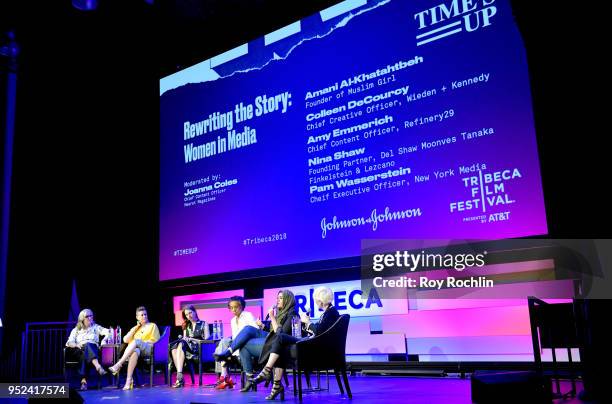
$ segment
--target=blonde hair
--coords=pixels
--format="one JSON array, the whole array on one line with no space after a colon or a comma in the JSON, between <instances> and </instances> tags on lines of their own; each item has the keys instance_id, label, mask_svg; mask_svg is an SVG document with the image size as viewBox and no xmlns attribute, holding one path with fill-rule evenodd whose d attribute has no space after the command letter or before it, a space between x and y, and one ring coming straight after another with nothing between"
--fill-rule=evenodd
<instances>
[{"instance_id":1,"label":"blonde hair","mask_svg":"<svg viewBox=\"0 0 612 404\"><path fill-rule=\"evenodd\" d=\"M323 286L316 288L313 294L315 301L318 300L320 301L326 306L330 305L333 300L333 293L331 289L327 287Z\"/></svg>"},{"instance_id":2,"label":"blonde hair","mask_svg":"<svg viewBox=\"0 0 612 404\"><path fill-rule=\"evenodd\" d=\"M76 326L77 330L85 329L84 325L84 321L87 316L92 315L93 315L93 312L89 309L82 309L78 316L78 321ZM92 319L90 327L94 324L93 320Z\"/></svg>"}]
</instances>

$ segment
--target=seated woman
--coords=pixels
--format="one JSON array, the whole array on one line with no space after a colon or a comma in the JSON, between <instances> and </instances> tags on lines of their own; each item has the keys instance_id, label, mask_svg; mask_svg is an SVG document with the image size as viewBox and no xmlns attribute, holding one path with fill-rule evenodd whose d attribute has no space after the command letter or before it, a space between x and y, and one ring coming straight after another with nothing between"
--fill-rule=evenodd
<instances>
[{"instance_id":1,"label":"seated woman","mask_svg":"<svg viewBox=\"0 0 612 404\"><path fill-rule=\"evenodd\" d=\"M319 335L328 329L337 321L340 316L336 308L332 306L333 297L333 293L331 289L327 287L320 287L314 290L313 297L316 305L318 309L323 310L318 323L312 323L308 314L309 313L300 313L301 320L305 325L306 331L312 336Z\"/></svg>"},{"instance_id":2,"label":"seated woman","mask_svg":"<svg viewBox=\"0 0 612 404\"><path fill-rule=\"evenodd\" d=\"M274 375L273 387L270 394L265 398L270 401L280 394L282 400L284 400L284 388L281 384L284 363L279 361L281 350L285 348L279 342L281 337L286 338L291 338L292 326L293 319L296 315L296 304L294 294L288 290L280 290L277 296L277 305L271 308L268 313L271 323L271 329L270 333L266 339L259 362L267 364L257 377L251 380L252 383L258 383L264 380L270 380L272 371L274 364L282 368L275 368Z\"/></svg>"},{"instance_id":3,"label":"seated woman","mask_svg":"<svg viewBox=\"0 0 612 404\"><path fill-rule=\"evenodd\" d=\"M142 354L148 356L151 354L153 344L160 339L160 334L157 325L148 321L148 314L145 307L141 306L136 309L137 324L124 336L123 341L128 344L123 355L116 364L108 369L116 376L124 363L129 360L128 365L126 381L123 390L128 390L133 388L133 373L138 361L139 355Z\"/></svg>"},{"instance_id":4,"label":"seated woman","mask_svg":"<svg viewBox=\"0 0 612 404\"><path fill-rule=\"evenodd\" d=\"M98 359L99 353L99 344L100 336L108 336L110 333L109 329L103 328L94 322L93 312L88 309L83 309L79 314L77 323L74 329L72 330L66 343L67 350L66 355L74 360L77 360L80 364L78 371L81 378L81 390L87 390L86 369L87 364L91 363L100 375L107 374L100 364Z\"/></svg>"},{"instance_id":5,"label":"seated woman","mask_svg":"<svg viewBox=\"0 0 612 404\"><path fill-rule=\"evenodd\" d=\"M254 361L258 361L264 346L268 332L264 331L265 328L269 329L269 327L263 327L265 326L258 318L257 323L259 330L257 334L252 331L253 327L248 326L241 332L237 338L238 340L242 338L249 337L248 341L244 345L239 351L239 355L242 368L245 373L246 378L246 382L242 387L240 391L244 393L255 389L255 385L251 380L253 376L253 365Z\"/></svg>"},{"instance_id":6,"label":"seated woman","mask_svg":"<svg viewBox=\"0 0 612 404\"><path fill-rule=\"evenodd\" d=\"M182 310L183 323L181 327L183 331L182 338L172 344L170 348L174 365L177 371L177 378L173 388L179 388L184 387L183 370L185 359L190 360L198 355L199 344L194 340L203 340L208 339L209 335L208 325L203 321L199 319L194 306L190 305Z\"/></svg>"},{"instance_id":7,"label":"seated woman","mask_svg":"<svg viewBox=\"0 0 612 404\"><path fill-rule=\"evenodd\" d=\"M233 356L240 356L243 368L249 377L253 375L252 364L252 358L258 358L265 338L268 334L262 330L263 324L259 319L255 320L254 316L249 312L245 311L246 303L243 297L239 296L234 296L229 299L228 306L229 310L233 313L233 317L231 321L232 338L223 338L218 345L214 355L216 362L216 369L220 376L216 386L217 389L233 388L234 383L230 376L229 378L226 362ZM250 390L250 385L245 385L240 392L245 392Z\"/></svg>"},{"instance_id":8,"label":"seated woman","mask_svg":"<svg viewBox=\"0 0 612 404\"><path fill-rule=\"evenodd\" d=\"M284 367L283 354L287 352L286 347L299 341L300 339L290 335L291 325L289 321L289 332L279 333L269 340L270 346L269 353L265 367L262 371L253 381L255 383L270 379L272 369L276 366L274 374L274 384L271 394L265 399L273 399L280 393L283 400L283 388L280 382L282 378ZM306 331L312 336L319 335L328 329L338 320L339 316L337 309L332 306L333 296L333 292L328 287L320 287L314 290L313 297L318 308L324 311L321 316L318 324L312 323L307 313L301 313L301 321L305 323ZM265 359L262 354L262 360Z\"/></svg>"}]
</instances>

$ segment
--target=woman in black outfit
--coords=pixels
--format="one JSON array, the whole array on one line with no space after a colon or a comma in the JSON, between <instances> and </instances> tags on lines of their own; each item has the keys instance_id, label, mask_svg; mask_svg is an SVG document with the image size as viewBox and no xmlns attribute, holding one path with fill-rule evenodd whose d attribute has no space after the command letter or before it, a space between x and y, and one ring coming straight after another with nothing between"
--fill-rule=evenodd
<instances>
[{"instance_id":1,"label":"woman in black outfit","mask_svg":"<svg viewBox=\"0 0 612 404\"><path fill-rule=\"evenodd\" d=\"M183 333L182 337L171 344L171 353L174 364L177 371L177 379L173 386L175 388L179 388L184 387L183 368L185 360L190 360L198 355L199 344L194 340L201 340L208 339L209 335L208 325L204 321L199 320L195 307L191 305L183 309L182 313L183 321L182 327Z\"/></svg>"},{"instance_id":2,"label":"woman in black outfit","mask_svg":"<svg viewBox=\"0 0 612 404\"><path fill-rule=\"evenodd\" d=\"M280 290L277 296L277 304L268 311L268 315L270 320L270 332L266 338L259 361L259 363L267 363L272 357L276 361L282 348L278 342L279 335L290 337L292 330L292 322L296 314L296 304L294 294L289 290ZM282 369L276 368L272 391L265 399L271 400L280 394L281 400L284 400L284 387L281 385ZM266 366L258 376L251 382L258 383L263 380L271 380L272 366ZM277 373L280 376L276 377Z\"/></svg>"},{"instance_id":3,"label":"woman in black outfit","mask_svg":"<svg viewBox=\"0 0 612 404\"><path fill-rule=\"evenodd\" d=\"M257 377L253 379L253 383L258 383L264 380L270 380L271 376L271 371L275 366L273 388L270 395L265 399L274 399L280 392L282 401L284 398L284 390L281 381L285 365L284 360L288 354L288 347L292 344L294 344L301 339L291 336L291 323L292 317L285 321L288 325L287 329L270 336L266 343L270 347L266 352L266 345L260 359L260 363L266 361L266 365ZM332 306L333 296L333 292L328 287L319 287L314 292L313 296L317 307L324 311L321 316L318 324L311 323L309 315L302 313L301 319L305 324L306 331L312 336L319 335L331 327L339 319L339 314L336 308ZM290 291L293 303L295 306L295 299ZM263 355L267 352L267 356ZM279 292L279 299L281 295Z\"/></svg>"},{"instance_id":4,"label":"woman in black outfit","mask_svg":"<svg viewBox=\"0 0 612 404\"><path fill-rule=\"evenodd\" d=\"M320 287L314 290L313 296L315 303L319 310L323 310L318 323L312 323L308 314L309 313L301 313L301 321L305 324L305 328L309 335L310 336L314 336L319 335L331 327L337 321L340 316L336 308L332 306L333 298L333 294L332 290L326 287Z\"/></svg>"}]
</instances>

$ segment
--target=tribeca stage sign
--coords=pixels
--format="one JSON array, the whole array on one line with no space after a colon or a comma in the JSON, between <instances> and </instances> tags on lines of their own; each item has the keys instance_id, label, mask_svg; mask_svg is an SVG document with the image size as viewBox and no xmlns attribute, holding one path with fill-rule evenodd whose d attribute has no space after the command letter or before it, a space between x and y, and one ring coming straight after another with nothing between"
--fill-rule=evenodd
<instances>
[{"instance_id":1,"label":"tribeca stage sign","mask_svg":"<svg viewBox=\"0 0 612 404\"><path fill-rule=\"evenodd\" d=\"M375 288L368 291L362 291L360 280L349 281L321 284L317 284L283 287L285 288L264 289L264 309L267 315L268 308L276 304L276 299L277 295L280 290L289 290L293 292L296 298L296 303L299 312L308 312L313 319L317 319L323 311L318 310L314 301L314 290L320 286L327 286L332 290L334 295L333 304L341 314L349 314L353 317L374 316L396 314L408 314L408 299L399 299L394 294L394 299L381 299Z\"/></svg>"}]
</instances>

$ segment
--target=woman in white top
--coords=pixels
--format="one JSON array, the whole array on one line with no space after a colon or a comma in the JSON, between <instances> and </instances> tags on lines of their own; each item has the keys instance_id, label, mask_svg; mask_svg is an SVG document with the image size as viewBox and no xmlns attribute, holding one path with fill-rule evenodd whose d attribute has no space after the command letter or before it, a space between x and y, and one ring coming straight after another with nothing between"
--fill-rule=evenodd
<instances>
[{"instance_id":1,"label":"woman in white top","mask_svg":"<svg viewBox=\"0 0 612 404\"><path fill-rule=\"evenodd\" d=\"M81 390L87 390L86 369L87 364L91 363L100 375L106 374L106 372L99 363L99 346L100 336L109 336L110 330L100 326L94 322L93 313L90 309L83 309L79 314L77 323L75 327L71 332L66 344L68 357L81 362L78 371L81 378Z\"/></svg>"},{"instance_id":2,"label":"woman in white top","mask_svg":"<svg viewBox=\"0 0 612 404\"><path fill-rule=\"evenodd\" d=\"M252 367L250 362L250 355L248 361L244 360L241 351L243 347L252 340L258 338L264 339L268 334L262 331L263 325L260 320L256 320L252 313L244 310L246 305L244 298L240 296L232 296L228 303L228 308L232 312L233 316L231 320L232 338L225 338L220 341L215 352L216 367L220 369L220 377L217 383L216 389L232 388L234 383L228 375L226 363L232 356L236 357L240 355L243 368L246 371ZM249 377L252 373L252 369L249 373ZM245 362L249 364L245 367Z\"/></svg>"}]
</instances>

